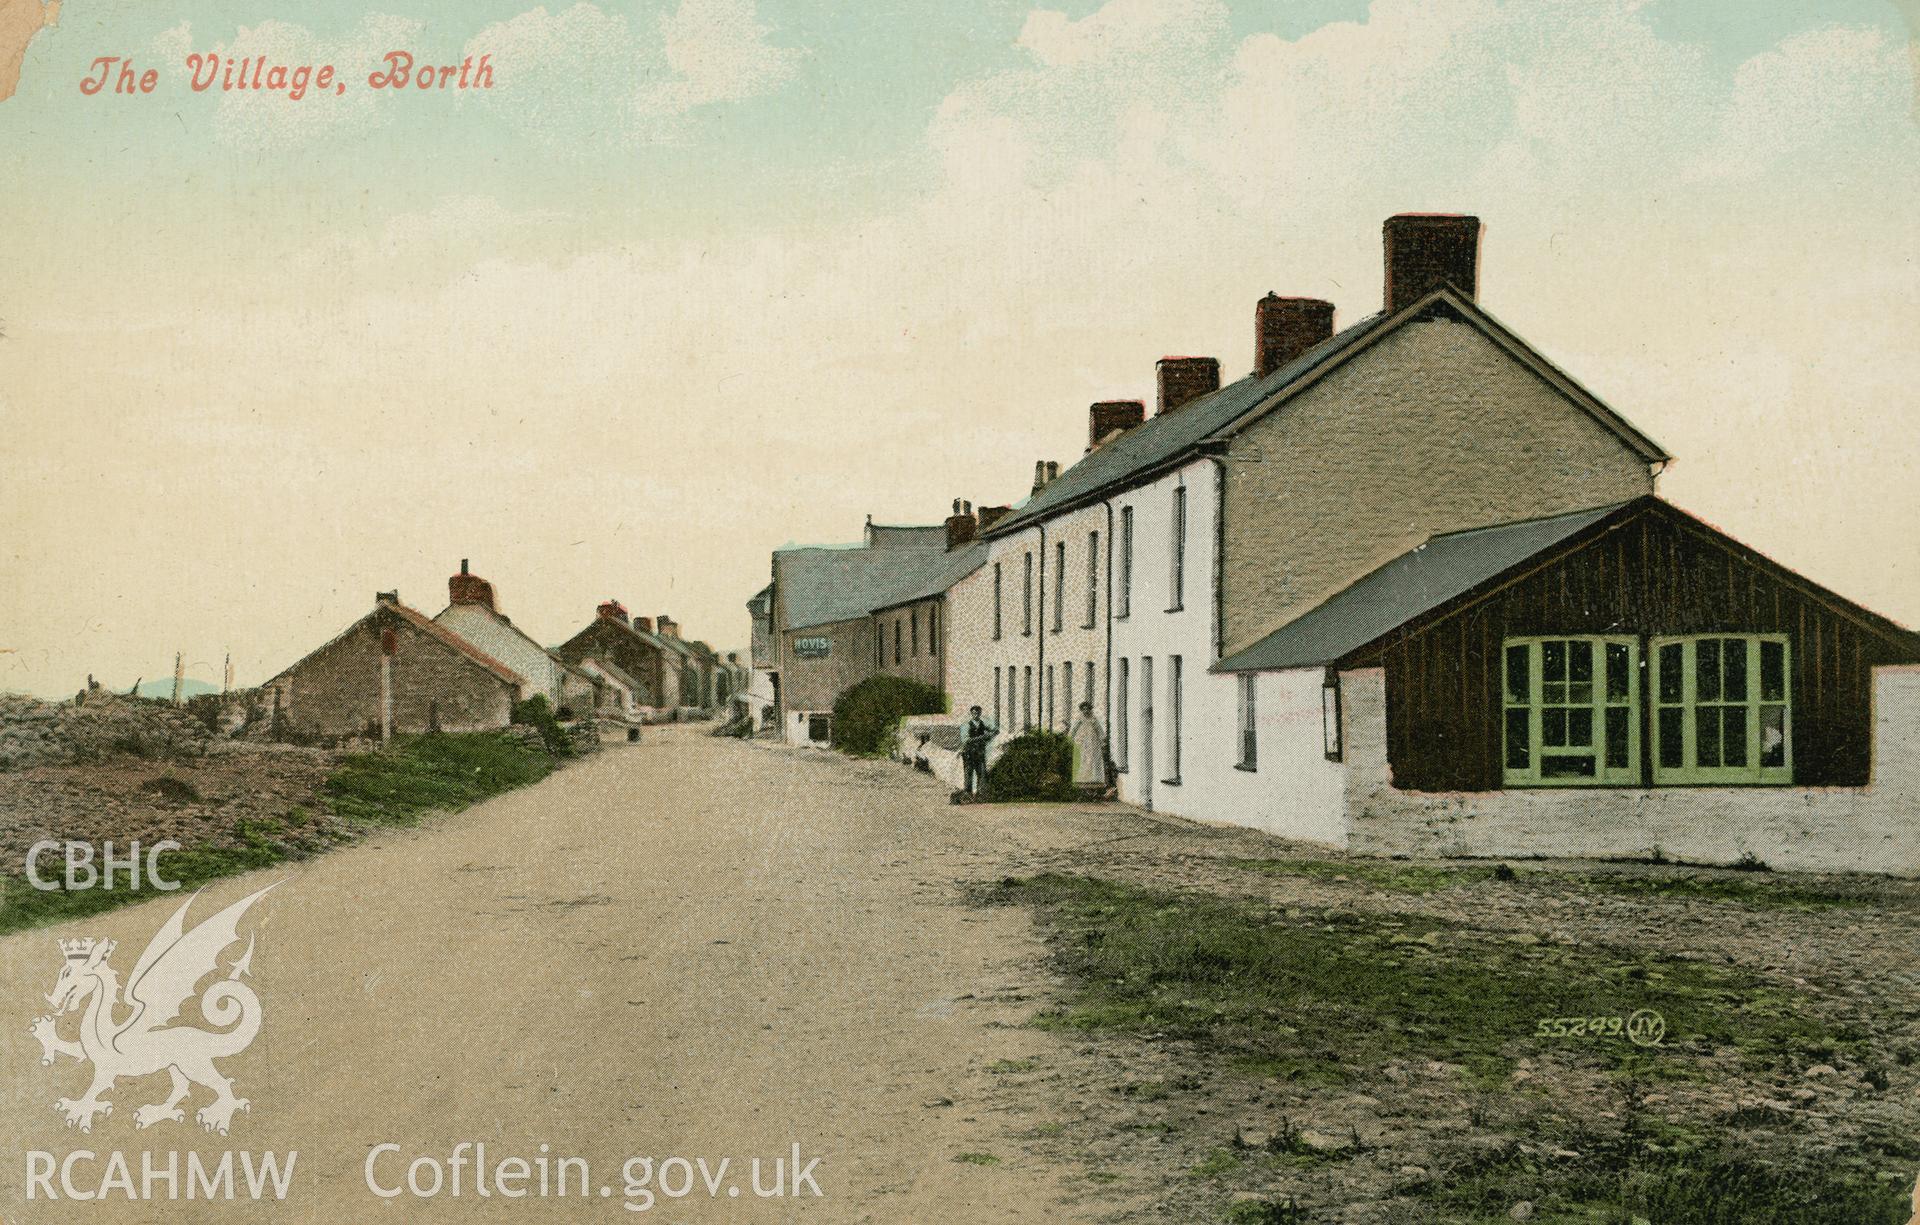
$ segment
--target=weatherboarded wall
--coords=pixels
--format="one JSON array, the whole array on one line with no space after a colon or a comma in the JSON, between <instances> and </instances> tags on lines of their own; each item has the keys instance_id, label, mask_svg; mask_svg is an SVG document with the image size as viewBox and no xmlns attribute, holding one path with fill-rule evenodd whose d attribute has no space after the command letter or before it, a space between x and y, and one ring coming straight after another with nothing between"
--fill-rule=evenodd
<instances>
[{"instance_id":1,"label":"weatherboarded wall","mask_svg":"<svg viewBox=\"0 0 1920 1225\"><path fill-rule=\"evenodd\" d=\"M1407 324L1240 434L1228 453L1224 521L1223 623L1226 654L1244 648L1351 582L1437 533L1612 504L1653 492L1649 465L1614 435L1467 323L1437 320Z\"/></svg>"},{"instance_id":2,"label":"weatherboarded wall","mask_svg":"<svg viewBox=\"0 0 1920 1225\"><path fill-rule=\"evenodd\" d=\"M1872 670L1873 778L1863 787L1704 787L1523 789L1487 792L1406 792L1394 787L1386 754L1386 677L1378 668L1341 674L1346 767L1345 814L1350 850L1379 855L1520 857L1642 857L1657 849L1670 859L1729 865L1749 854L1777 869L1828 871L1860 870L1920 877L1920 666L1883 666Z\"/></svg>"},{"instance_id":3,"label":"weatherboarded wall","mask_svg":"<svg viewBox=\"0 0 1920 1225\"><path fill-rule=\"evenodd\" d=\"M1502 646L1508 637L1563 634L1636 635L1642 661L1652 661L1651 637L1711 633L1778 633L1788 637L1793 779L1804 786L1858 786L1868 782L1873 694L1871 672L1876 665L1913 663L1913 653L1813 589L1755 561L1747 551L1690 520L1656 504L1573 552L1514 580L1458 614L1412 631L1349 663L1387 668L1389 755L1400 785L1419 790L1492 790L1502 781ZM1652 780L1651 706L1642 703L1643 782ZM1651 692L1649 663L1643 662L1642 693Z\"/></svg>"}]
</instances>

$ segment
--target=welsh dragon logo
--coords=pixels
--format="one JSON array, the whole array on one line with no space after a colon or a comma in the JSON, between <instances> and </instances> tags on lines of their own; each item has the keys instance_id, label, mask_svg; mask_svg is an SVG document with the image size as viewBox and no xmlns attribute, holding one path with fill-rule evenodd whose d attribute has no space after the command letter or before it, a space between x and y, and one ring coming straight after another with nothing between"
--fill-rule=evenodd
<instances>
[{"instance_id":1,"label":"welsh dragon logo","mask_svg":"<svg viewBox=\"0 0 1920 1225\"><path fill-rule=\"evenodd\" d=\"M219 955L239 939L239 918L274 884L234 903L187 932L184 920L198 893L181 905L138 958L123 992L116 972L109 962L116 943L89 938L59 941L64 963L47 1002L55 1011L34 1021L29 1030L42 1046L42 1065L51 1065L60 1054L93 1065L93 1080L84 1097L54 1103L69 1125L90 1133L96 1116L110 1116L114 1106L103 1098L119 1079L144 1077L165 1069L172 1079L167 1100L135 1109L136 1127L185 1119L181 1106L196 1084L211 1090L216 1098L195 1113L205 1130L227 1134L235 1112L249 1109L248 1099L234 1096L231 1080L220 1073L213 1062L245 1051L261 1028L261 1006L254 991L239 980L249 972L254 945L250 935L245 952L199 995L200 1014L215 1030L172 1024L199 983L220 970ZM77 1043L57 1033L59 1017L84 1009Z\"/></svg>"}]
</instances>

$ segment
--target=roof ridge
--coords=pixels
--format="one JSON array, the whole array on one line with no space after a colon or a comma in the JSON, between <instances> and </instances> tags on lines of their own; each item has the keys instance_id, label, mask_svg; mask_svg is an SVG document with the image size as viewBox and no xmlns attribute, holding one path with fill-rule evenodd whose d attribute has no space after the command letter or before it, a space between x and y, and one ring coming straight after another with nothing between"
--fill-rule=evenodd
<instances>
[{"instance_id":1,"label":"roof ridge","mask_svg":"<svg viewBox=\"0 0 1920 1225\"><path fill-rule=\"evenodd\" d=\"M1415 549L1422 548L1435 541L1534 524L1545 524L1559 520L1615 511L1634 503L1645 500L1659 500L1655 494L1643 494L1626 500L1599 504L1576 510L1499 522L1432 534Z\"/></svg>"}]
</instances>

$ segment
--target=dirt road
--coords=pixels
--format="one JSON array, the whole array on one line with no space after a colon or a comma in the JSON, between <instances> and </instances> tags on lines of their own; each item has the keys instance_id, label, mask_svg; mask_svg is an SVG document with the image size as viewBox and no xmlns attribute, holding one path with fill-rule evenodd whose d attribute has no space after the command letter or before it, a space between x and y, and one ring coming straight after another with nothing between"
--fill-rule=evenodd
<instances>
[{"instance_id":1,"label":"dirt road","mask_svg":"<svg viewBox=\"0 0 1920 1225\"><path fill-rule=\"evenodd\" d=\"M30 1029L63 962L56 938L112 938L122 979L178 901L154 901L73 926L0 940L0 1145L12 1167L0 1172L0 1219L10 1222L95 1221L613 1220L1032 1221L1092 1218L1125 1204L1119 1193L1050 1163L1022 1160L1008 1137L1036 1123L991 1091L995 1066L1011 1066L1057 1040L1017 1027L1041 992L1040 946L1023 913L961 905L954 882L1019 869L1023 861L1121 835L1149 819L1122 811L954 809L937 785L884 763L862 764L663 729L641 746L605 752L538 785L411 831L393 832L282 872L224 881L194 905L196 921L280 875L286 881L261 902L252 978L265 1014L258 1040L223 1066L251 1107L222 1138L192 1121L209 1092L195 1088L184 1121L135 1130L134 1109L167 1096L164 1074L120 1083L90 1136L67 1128L52 1103L85 1091L89 1071L67 1058L45 1068ZM231 1150L244 1189L243 1153L299 1153L284 1201L186 1200L190 1151L210 1170ZM476 1195L472 1148L463 1167L450 1160L462 1142L485 1143L487 1167L522 1158L537 1190L540 1158L585 1157L591 1198L582 1202L576 1166L563 1197ZM180 1164L175 1203L163 1178L144 1185L160 1202L128 1202L109 1155L124 1153L133 1188L143 1185L143 1150ZM682 1199L683 1168L660 1165L666 1158L732 1160L710 1196L696 1169ZM648 1187L628 1187L622 1166L633 1155L655 1159ZM62 1170L25 1200L35 1150ZM420 1187L442 1186L430 1199L404 1189L414 1159Z\"/></svg>"}]
</instances>

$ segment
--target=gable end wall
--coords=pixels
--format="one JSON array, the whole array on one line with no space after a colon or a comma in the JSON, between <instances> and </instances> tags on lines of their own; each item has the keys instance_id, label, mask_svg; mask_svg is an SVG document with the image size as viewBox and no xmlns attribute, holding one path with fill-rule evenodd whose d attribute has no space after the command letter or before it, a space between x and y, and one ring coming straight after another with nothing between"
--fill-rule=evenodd
<instances>
[{"instance_id":1,"label":"gable end wall","mask_svg":"<svg viewBox=\"0 0 1920 1225\"><path fill-rule=\"evenodd\" d=\"M1407 324L1231 439L1226 460L1222 610L1226 653L1243 649L1377 567L1436 533L1556 514L1629 500L1654 490L1650 466L1621 439L1464 321L1440 319Z\"/></svg>"}]
</instances>

